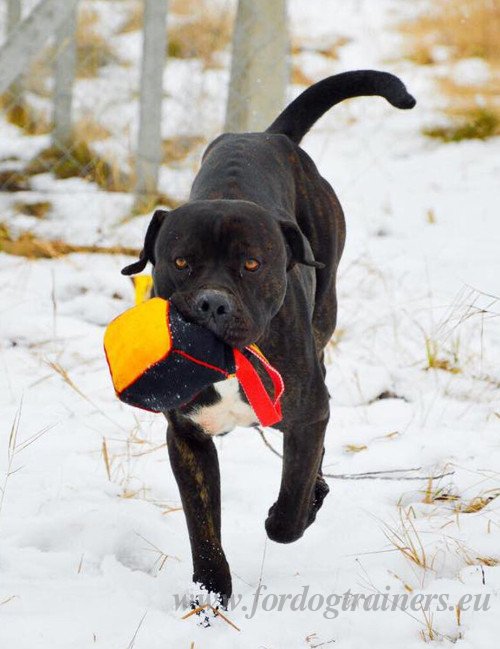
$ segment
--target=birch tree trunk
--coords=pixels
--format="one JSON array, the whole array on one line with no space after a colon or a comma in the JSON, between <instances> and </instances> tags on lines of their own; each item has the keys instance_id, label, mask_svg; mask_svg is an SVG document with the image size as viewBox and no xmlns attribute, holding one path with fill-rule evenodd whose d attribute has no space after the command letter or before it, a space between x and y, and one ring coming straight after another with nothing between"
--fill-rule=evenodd
<instances>
[{"instance_id":1,"label":"birch tree trunk","mask_svg":"<svg viewBox=\"0 0 500 649\"><path fill-rule=\"evenodd\" d=\"M6 41L0 48L0 95L4 92L20 75L26 68L32 57L38 53L61 23L65 21L79 0L41 0L26 18L19 23L16 29L11 33Z\"/></svg>"},{"instance_id":2,"label":"birch tree trunk","mask_svg":"<svg viewBox=\"0 0 500 649\"><path fill-rule=\"evenodd\" d=\"M265 129L274 119L284 106L286 89L289 75L289 45L286 10L286 0L239 0L233 39L230 85L226 114L225 130L231 132L258 131Z\"/></svg>"},{"instance_id":3,"label":"birch tree trunk","mask_svg":"<svg viewBox=\"0 0 500 649\"><path fill-rule=\"evenodd\" d=\"M65 22L56 30L55 41L57 52L55 63L54 94L54 128L52 134L52 140L55 145L68 144L72 136L72 105L76 63L76 41L77 7L75 4Z\"/></svg>"},{"instance_id":4,"label":"birch tree trunk","mask_svg":"<svg viewBox=\"0 0 500 649\"><path fill-rule=\"evenodd\" d=\"M21 0L7 0L7 38L16 28L21 20L22 12ZM21 80L17 80L10 86L9 91L15 105L21 101L22 93L22 84Z\"/></svg>"},{"instance_id":5,"label":"birch tree trunk","mask_svg":"<svg viewBox=\"0 0 500 649\"><path fill-rule=\"evenodd\" d=\"M156 197L159 171L162 158L161 120L161 111L163 95L163 73L166 59L167 43L166 21L167 17L167 0L145 0L144 24L143 29L143 49L140 94L140 109L136 167L136 206L150 202Z\"/></svg>"}]
</instances>

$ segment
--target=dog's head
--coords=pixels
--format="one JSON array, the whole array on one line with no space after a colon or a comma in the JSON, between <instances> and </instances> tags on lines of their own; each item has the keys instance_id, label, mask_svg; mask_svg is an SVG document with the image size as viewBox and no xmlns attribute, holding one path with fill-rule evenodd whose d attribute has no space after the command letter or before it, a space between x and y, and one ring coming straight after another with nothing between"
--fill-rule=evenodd
<instances>
[{"instance_id":1,"label":"dog's head","mask_svg":"<svg viewBox=\"0 0 500 649\"><path fill-rule=\"evenodd\" d=\"M317 267L323 266L314 261L307 242L298 227L290 220L280 219L252 202L235 200L208 200L190 202L170 212L160 210L156 211L148 228L139 261L124 268L121 273L129 275L142 271L149 260L153 265L154 295L170 300L186 319L207 327L230 346L241 348L259 340L270 321L282 307L287 285L287 273L297 263Z\"/></svg>"}]
</instances>

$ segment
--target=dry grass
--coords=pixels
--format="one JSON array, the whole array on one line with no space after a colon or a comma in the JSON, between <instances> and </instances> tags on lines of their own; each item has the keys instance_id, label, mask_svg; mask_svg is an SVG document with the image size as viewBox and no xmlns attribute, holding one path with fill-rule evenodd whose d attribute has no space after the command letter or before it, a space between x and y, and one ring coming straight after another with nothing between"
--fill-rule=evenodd
<instances>
[{"instance_id":1,"label":"dry grass","mask_svg":"<svg viewBox=\"0 0 500 649\"><path fill-rule=\"evenodd\" d=\"M461 370L458 364L458 354L456 350L453 352L445 352L439 348L438 343L434 340L427 337L425 340L425 344L427 365L425 369L438 369L455 374L461 373Z\"/></svg>"},{"instance_id":2,"label":"dry grass","mask_svg":"<svg viewBox=\"0 0 500 649\"><path fill-rule=\"evenodd\" d=\"M167 138L162 141L163 151L163 157L162 164L168 164L181 162L189 155L203 144L205 143L205 138L201 136L175 136L177 137Z\"/></svg>"},{"instance_id":3,"label":"dry grass","mask_svg":"<svg viewBox=\"0 0 500 649\"><path fill-rule=\"evenodd\" d=\"M483 565L489 567L495 567L500 565L500 559L492 557L483 557L479 556L475 558L477 559L473 565L478 565L476 564Z\"/></svg>"},{"instance_id":4,"label":"dry grass","mask_svg":"<svg viewBox=\"0 0 500 649\"><path fill-rule=\"evenodd\" d=\"M486 556L480 556L473 550L455 539L456 549L457 554L461 557L466 565L471 566L480 566L495 567L500 565L500 560L498 557Z\"/></svg>"},{"instance_id":5,"label":"dry grass","mask_svg":"<svg viewBox=\"0 0 500 649\"><path fill-rule=\"evenodd\" d=\"M103 443L102 441L101 451L106 470L106 473L109 481L111 482L111 465L106 438L103 437Z\"/></svg>"},{"instance_id":6,"label":"dry grass","mask_svg":"<svg viewBox=\"0 0 500 649\"><path fill-rule=\"evenodd\" d=\"M168 38L167 42L168 56L175 58L197 58L203 61L205 67L217 67L216 54L229 46L232 37L233 17L231 13L215 6L207 0L182 0L170 3L169 12L175 19L168 22ZM132 5L129 14L119 30L120 34L136 31L142 28L143 22L143 4L138 2Z\"/></svg>"},{"instance_id":7,"label":"dry grass","mask_svg":"<svg viewBox=\"0 0 500 649\"><path fill-rule=\"evenodd\" d=\"M63 179L74 177L80 177L95 183L105 191L129 191L132 186L132 179L121 170L118 164L105 160L89 147L88 143L83 140L74 140L63 147L54 145L45 149L29 162L25 171L29 175L51 172L56 178Z\"/></svg>"},{"instance_id":8,"label":"dry grass","mask_svg":"<svg viewBox=\"0 0 500 649\"><path fill-rule=\"evenodd\" d=\"M300 62L294 58L302 54L311 53L319 55L331 60L337 60L339 56L339 49L343 46L350 42L349 38L341 36L333 40L324 42L319 44L315 43L310 43L303 40L293 39L291 48L292 60L291 83L296 85L309 86L318 81L306 74L301 67Z\"/></svg>"},{"instance_id":9,"label":"dry grass","mask_svg":"<svg viewBox=\"0 0 500 649\"><path fill-rule=\"evenodd\" d=\"M467 503L461 502L456 505L455 512L460 513L478 513L494 500L500 496L500 489L494 489L486 492L475 497Z\"/></svg>"},{"instance_id":10,"label":"dry grass","mask_svg":"<svg viewBox=\"0 0 500 649\"><path fill-rule=\"evenodd\" d=\"M447 143L452 142L459 142L463 140L477 139L484 140L493 136L500 135L500 108L492 108L472 107L468 109L448 111L447 112L451 119L449 124L445 126L434 126L423 129L422 133L428 137L440 140Z\"/></svg>"},{"instance_id":11,"label":"dry grass","mask_svg":"<svg viewBox=\"0 0 500 649\"><path fill-rule=\"evenodd\" d=\"M25 99L21 96L16 96L8 91L0 97L0 109L3 115L8 122L22 129L28 135L39 135L49 133L51 129L51 125L46 113L35 109L27 103Z\"/></svg>"},{"instance_id":12,"label":"dry grass","mask_svg":"<svg viewBox=\"0 0 500 649\"><path fill-rule=\"evenodd\" d=\"M110 131L97 121L90 115L85 115L73 124L73 136L75 141L80 142L86 142L88 143L103 140L109 138L111 134Z\"/></svg>"},{"instance_id":13,"label":"dry grass","mask_svg":"<svg viewBox=\"0 0 500 649\"><path fill-rule=\"evenodd\" d=\"M13 472L12 465L13 467L13 462L17 449L17 440L22 408L22 403L14 417L8 440L7 459L7 465L2 486L0 486L0 515L2 511L7 489L8 481Z\"/></svg>"},{"instance_id":14,"label":"dry grass","mask_svg":"<svg viewBox=\"0 0 500 649\"><path fill-rule=\"evenodd\" d=\"M53 73L53 61L54 51L53 47L49 45L43 49L33 60L23 75L22 82L22 88L26 91L47 99L51 98L52 94L52 85L51 81Z\"/></svg>"},{"instance_id":15,"label":"dry grass","mask_svg":"<svg viewBox=\"0 0 500 649\"><path fill-rule=\"evenodd\" d=\"M20 170L12 169L5 169L0 171L0 191L10 192L27 191L31 189L29 178L29 175Z\"/></svg>"},{"instance_id":16,"label":"dry grass","mask_svg":"<svg viewBox=\"0 0 500 649\"><path fill-rule=\"evenodd\" d=\"M313 84L314 80L310 77L306 75L300 66L297 62L293 62L292 66L291 75L291 83L295 85L309 86Z\"/></svg>"},{"instance_id":17,"label":"dry grass","mask_svg":"<svg viewBox=\"0 0 500 649\"><path fill-rule=\"evenodd\" d=\"M448 489L444 487L440 487L434 488L433 481L432 477L428 482L427 486L424 492L423 502L426 504L434 504L438 502L455 502L460 499L458 495L451 493Z\"/></svg>"},{"instance_id":18,"label":"dry grass","mask_svg":"<svg viewBox=\"0 0 500 649\"><path fill-rule=\"evenodd\" d=\"M409 512L405 512L401 509L399 510L400 520L399 529L392 528L386 525L385 535L390 544L403 555L406 560L425 571L433 569L419 535L413 523Z\"/></svg>"},{"instance_id":19,"label":"dry grass","mask_svg":"<svg viewBox=\"0 0 500 649\"><path fill-rule=\"evenodd\" d=\"M76 73L78 78L92 78L96 76L101 68L107 65L115 63L120 63L120 60L110 43L100 32L98 27L99 17L96 11L88 8L83 8L79 13L76 35L77 53L77 58Z\"/></svg>"},{"instance_id":20,"label":"dry grass","mask_svg":"<svg viewBox=\"0 0 500 649\"><path fill-rule=\"evenodd\" d=\"M232 38L233 16L227 12L209 5L207 1L197 5L194 11L178 22L169 26L167 47L168 51L168 56L181 59L196 58L201 60L206 68L217 66L216 54L228 48Z\"/></svg>"},{"instance_id":21,"label":"dry grass","mask_svg":"<svg viewBox=\"0 0 500 649\"><path fill-rule=\"evenodd\" d=\"M20 469L13 469L13 463L16 456L48 432L54 426L47 426L37 431L33 434L22 441L19 438L19 428L22 411L22 400L14 417L9 434L7 452L7 465L2 485L0 485L0 515L2 511L7 489L9 478ZM2 603L7 603L5 599Z\"/></svg>"},{"instance_id":22,"label":"dry grass","mask_svg":"<svg viewBox=\"0 0 500 649\"><path fill-rule=\"evenodd\" d=\"M140 458L158 452L165 452L166 443L156 445L144 436L140 428L140 424L136 421L136 425L132 430L127 432L127 438L113 439L114 444L110 445L110 440L103 438L100 450L101 455L108 480L119 485L121 489L119 497L126 500L133 499L144 500L153 504L161 509L163 515L181 511L181 507L173 506L167 502L154 499L150 494L151 489L147 487L137 476L137 469ZM162 567L168 555L159 551Z\"/></svg>"},{"instance_id":23,"label":"dry grass","mask_svg":"<svg viewBox=\"0 0 500 649\"><path fill-rule=\"evenodd\" d=\"M407 57L418 64L432 64L436 62L436 47L446 47L450 58L456 60L471 57L480 57L493 64L500 64L500 4L495 0L435 0L430 10L414 19L399 25L408 40Z\"/></svg>"},{"instance_id":24,"label":"dry grass","mask_svg":"<svg viewBox=\"0 0 500 649\"><path fill-rule=\"evenodd\" d=\"M348 445L344 445L344 452L351 454L358 453L368 449L367 445L361 444L362 445L350 444L346 444Z\"/></svg>"},{"instance_id":25,"label":"dry grass","mask_svg":"<svg viewBox=\"0 0 500 649\"><path fill-rule=\"evenodd\" d=\"M117 33L120 34L130 33L142 29L143 23L143 2L139 1L135 1L129 10L124 22L120 27Z\"/></svg>"},{"instance_id":26,"label":"dry grass","mask_svg":"<svg viewBox=\"0 0 500 649\"><path fill-rule=\"evenodd\" d=\"M422 613L424 618L424 628L420 632L421 639L425 642L433 642L441 639L441 635L435 630L434 625L434 621L432 613L428 611L422 609Z\"/></svg>"},{"instance_id":27,"label":"dry grass","mask_svg":"<svg viewBox=\"0 0 500 649\"><path fill-rule=\"evenodd\" d=\"M493 66L491 77L488 83L468 85L464 85L446 77L439 79L438 86L442 94L447 98L448 104L445 113L449 120L449 125L435 127L423 130L428 137L434 137L446 142L456 142L465 139L484 139L500 134L500 66Z\"/></svg>"},{"instance_id":28,"label":"dry grass","mask_svg":"<svg viewBox=\"0 0 500 649\"><path fill-rule=\"evenodd\" d=\"M168 554L153 543L140 534L136 533L139 538L140 538L148 544L146 550L151 552L157 556L150 570L157 574L163 569L168 559L173 559L178 562L182 561L177 556Z\"/></svg>"},{"instance_id":29,"label":"dry grass","mask_svg":"<svg viewBox=\"0 0 500 649\"><path fill-rule=\"evenodd\" d=\"M17 212L25 215L32 216L39 219L44 219L52 207L52 203L48 201L44 201L26 202L19 201L14 204L14 208Z\"/></svg>"},{"instance_id":30,"label":"dry grass","mask_svg":"<svg viewBox=\"0 0 500 649\"><path fill-rule=\"evenodd\" d=\"M336 60L339 58L339 49L353 40L344 36L340 36L331 41L325 42L319 45L313 45L302 40L294 40L292 44L292 55L297 55L305 53L312 53L319 54L329 59Z\"/></svg>"},{"instance_id":31,"label":"dry grass","mask_svg":"<svg viewBox=\"0 0 500 649\"><path fill-rule=\"evenodd\" d=\"M436 0L429 12L402 24L400 28L409 43L406 54L407 58L420 65L432 65L439 62L444 57L451 62L478 56L490 66L490 81L477 84L464 84L445 77L438 81L438 87L447 100L448 105L444 111L449 124L429 127L423 130L424 135L446 142L457 142L469 139L486 139L500 134L500 105L498 99L500 92L500 3L496 0Z\"/></svg>"},{"instance_id":32,"label":"dry grass","mask_svg":"<svg viewBox=\"0 0 500 649\"><path fill-rule=\"evenodd\" d=\"M0 251L17 256L22 256L31 259L49 259L58 258L65 255L73 253L116 254L136 256L140 253L138 249L119 246L108 247L93 245L73 245L60 240L43 240L36 237L30 233L25 233L16 238L11 235L5 225L0 223Z\"/></svg>"},{"instance_id":33,"label":"dry grass","mask_svg":"<svg viewBox=\"0 0 500 649\"><path fill-rule=\"evenodd\" d=\"M435 211L431 208L429 208L426 213L426 222L432 225L436 223L436 216Z\"/></svg>"}]
</instances>

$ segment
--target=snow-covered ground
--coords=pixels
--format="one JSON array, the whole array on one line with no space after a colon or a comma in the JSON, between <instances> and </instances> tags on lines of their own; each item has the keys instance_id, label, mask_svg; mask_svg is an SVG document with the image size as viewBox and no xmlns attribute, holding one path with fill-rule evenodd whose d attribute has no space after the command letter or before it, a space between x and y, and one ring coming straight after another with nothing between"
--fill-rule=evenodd
<instances>
[{"instance_id":1,"label":"snow-covered ground","mask_svg":"<svg viewBox=\"0 0 500 649\"><path fill-rule=\"evenodd\" d=\"M308 54L303 63L314 78L356 67L380 67L399 74L420 103L412 112L399 112L378 98L358 99L330 111L303 143L338 193L347 214L348 240L339 275L339 326L330 352L328 382L332 395L332 416L326 443L325 471L334 475L407 469L403 478L447 474L435 480L329 479L331 491L315 523L297 543L285 546L266 540L263 522L279 488L280 462L253 429L238 429L217 441L222 471L223 540L240 606L226 613L239 632L219 618L203 630L174 603L190 590L191 562L187 530L164 444L165 423L161 417L128 408L114 397L102 351L103 330L108 321L133 303L132 284L118 272L128 259L115 256L77 254L56 260L30 261L0 253L1 372L0 491L0 649L136 649L195 648L282 649L322 647L395 649L420 647L429 639L467 649L484 649L500 636L500 439L500 296L498 196L499 140L440 145L419 135L439 106L430 70L398 60L399 36L390 30L391 22L415 9L412 0L345 0L341 3L293 0L290 8L294 33L312 40L340 34L351 38L334 63ZM55 204L46 221L14 215L13 204L27 195L1 195L1 219L16 230L81 243L140 245L148 217L122 224L131 196L103 193L81 180L54 181L47 175L36 178L38 194ZM179 91L201 75L210 117L205 135L213 135L223 115L223 100L214 90L228 78L225 70L203 74L194 62L174 61L164 74L177 76ZM0 122L0 155L29 158L44 139L22 137L14 127ZM188 132L201 108L193 106L187 121L170 91L164 133ZM162 172L163 190L183 197L192 177L192 160L183 167ZM374 611L375 599L344 600L346 591L354 595L407 595L409 603ZM489 610L455 610L461 597L481 595L480 606ZM421 611L421 595L437 595L429 612ZM428 351L448 369L428 369ZM117 121L131 119L136 109L125 104ZM269 430L266 438L279 451L280 433ZM260 598L253 616L254 594L260 583ZM290 596L277 611L276 595ZM109 106L116 97L116 87L109 85ZM131 34L123 48L134 53Z\"/></svg>"}]
</instances>

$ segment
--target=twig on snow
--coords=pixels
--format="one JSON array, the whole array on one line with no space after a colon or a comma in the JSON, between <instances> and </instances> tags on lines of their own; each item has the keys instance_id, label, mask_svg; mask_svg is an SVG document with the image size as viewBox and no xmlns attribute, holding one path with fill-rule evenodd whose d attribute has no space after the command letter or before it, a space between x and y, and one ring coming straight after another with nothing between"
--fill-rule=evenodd
<instances>
[{"instance_id":1,"label":"twig on snow","mask_svg":"<svg viewBox=\"0 0 500 649\"><path fill-rule=\"evenodd\" d=\"M415 467L415 468L384 470L359 473L345 474L334 474L324 473L321 475L325 478L344 480L397 480L402 481L435 480L455 474L455 471L450 471L435 475L413 476L408 476L392 475L396 474L420 471L423 467ZM261 427L256 428L265 445L271 452L281 458L283 457L271 444L267 439Z\"/></svg>"}]
</instances>

